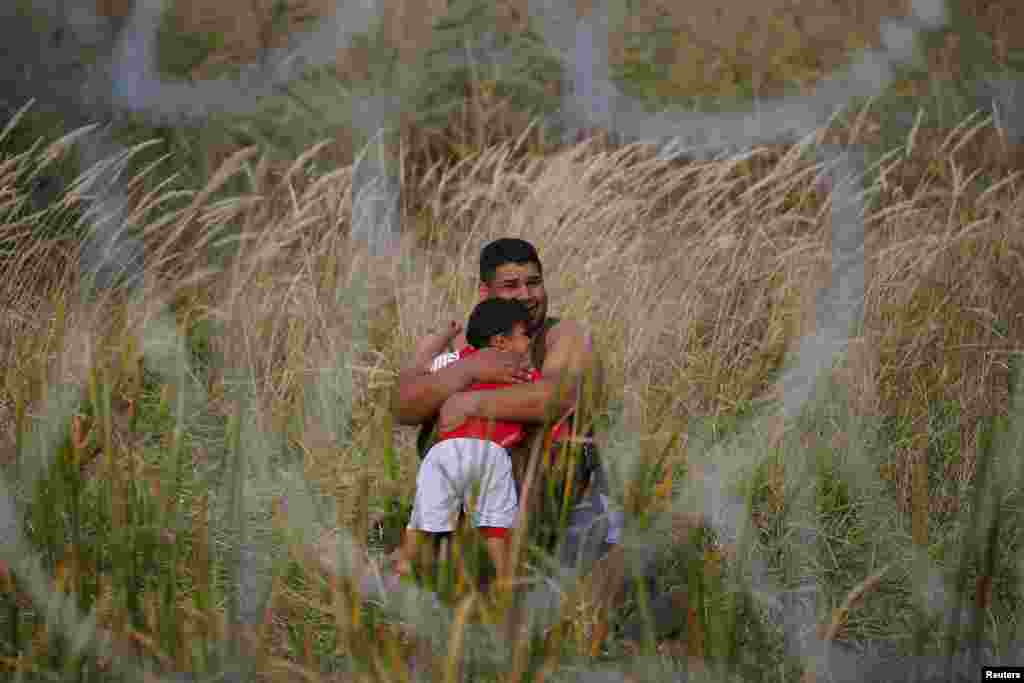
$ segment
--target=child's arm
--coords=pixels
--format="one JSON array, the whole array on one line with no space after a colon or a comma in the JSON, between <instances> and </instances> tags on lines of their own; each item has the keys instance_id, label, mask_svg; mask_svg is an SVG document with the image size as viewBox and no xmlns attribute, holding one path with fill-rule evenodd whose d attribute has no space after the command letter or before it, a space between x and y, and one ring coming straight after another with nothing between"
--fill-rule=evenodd
<instances>
[{"instance_id":1,"label":"child's arm","mask_svg":"<svg viewBox=\"0 0 1024 683\"><path fill-rule=\"evenodd\" d=\"M450 343L459 333L462 329L462 325L456 321L451 321L443 330L427 334L418 342L414 351L413 366L421 372L430 373L431 364L435 357L444 352Z\"/></svg>"}]
</instances>

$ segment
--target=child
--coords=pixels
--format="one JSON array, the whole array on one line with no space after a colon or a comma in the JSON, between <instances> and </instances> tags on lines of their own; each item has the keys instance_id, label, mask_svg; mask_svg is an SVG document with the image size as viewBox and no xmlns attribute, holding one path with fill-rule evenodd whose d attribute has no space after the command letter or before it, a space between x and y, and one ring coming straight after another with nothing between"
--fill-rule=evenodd
<instances>
[{"instance_id":1,"label":"child","mask_svg":"<svg viewBox=\"0 0 1024 683\"><path fill-rule=\"evenodd\" d=\"M398 575L409 575L420 542L433 535L452 532L461 507L472 513L473 522L483 533L488 554L495 566L499 586L508 579L510 570L509 531L516 523L518 503L511 459L507 449L521 442L525 435L525 429L517 423L471 418L451 431L441 433L437 442L426 454L419 469L414 507L396 563ZM527 328L531 315L523 303L515 300L489 299L477 305L467 323L466 336L469 346L455 352L438 355L431 365L432 372L466 357L481 348L492 347L528 356L530 344ZM458 326L453 324L447 332L427 339L418 351L418 363L429 354L435 354L457 334ZM494 389L501 385L475 383L467 391ZM539 378L539 373L533 371L532 380Z\"/></svg>"}]
</instances>

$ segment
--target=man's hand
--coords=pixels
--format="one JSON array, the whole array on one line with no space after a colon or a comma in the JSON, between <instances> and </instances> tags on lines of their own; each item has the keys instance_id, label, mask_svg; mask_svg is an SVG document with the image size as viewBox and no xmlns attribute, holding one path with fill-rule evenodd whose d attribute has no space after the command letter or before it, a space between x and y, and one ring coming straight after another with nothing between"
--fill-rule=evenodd
<instances>
[{"instance_id":1,"label":"man's hand","mask_svg":"<svg viewBox=\"0 0 1024 683\"><path fill-rule=\"evenodd\" d=\"M480 399L480 391L455 393L445 401L440 410L438 425L440 432L448 432L460 426L479 411Z\"/></svg>"},{"instance_id":2,"label":"man's hand","mask_svg":"<svg viewBox=\"0 0 1024 683\"><path fill-rule=\"evenodd\" d=\"M493 348L484 348L461 361L468 366L467 370L472 376L475 382L485 383L516 384L530 382L531 370L529 361L518 354Z\"/></svg>"}]
</instances>

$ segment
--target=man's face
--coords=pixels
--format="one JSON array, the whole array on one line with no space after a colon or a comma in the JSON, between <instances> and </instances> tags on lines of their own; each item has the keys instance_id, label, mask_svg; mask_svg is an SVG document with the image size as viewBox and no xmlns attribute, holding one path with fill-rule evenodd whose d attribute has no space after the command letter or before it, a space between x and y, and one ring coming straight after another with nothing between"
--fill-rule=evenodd
<instances>
[{"instance_id":1,"label":"man's face","mask_svg":"<svg viewBox=\"0 0 1024 683\"><path fill-rule=\"evenodd\" d=\"M525 356L529 353L531 340L527 330L527 326L523 323L517 323L509 334L503 335L498 335L495 339L493 345L501 350L513 352Z\"/></svg>"},{"instance_id":2,"label":"man's face","mask_svg":"<svg viewBox=\"0 0 1024 683\"><path fill-rule=\"evenodd\" d=\"M521 264L507 263L497 268L493 280L480 286L480 299L485 300L493 297L518 300L525 304L530 311L530 321L528 333L532 335L540 329L546 317L547 307L547 297L542 276L536 263Z\"/></svg>"}]
</instances>

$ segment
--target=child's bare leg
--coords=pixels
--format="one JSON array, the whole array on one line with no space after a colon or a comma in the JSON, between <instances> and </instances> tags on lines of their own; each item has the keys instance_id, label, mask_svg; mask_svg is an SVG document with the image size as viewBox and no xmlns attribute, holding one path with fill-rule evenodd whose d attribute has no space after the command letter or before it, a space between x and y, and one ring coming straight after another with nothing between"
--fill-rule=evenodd
<instances>
[{"instance_id":1,"label":"child's bare leg","mask_svg":"<svg viewBox=\"0 0 1024 683\"><path fill-rule=\"evenodd\" d=\"M403 536L402 543L397 554L394 567L397 574L404 578L412 575L414 570L414 566L420 554L420 551L423 546L423 541L427 540L428 534L422 531L409 528L405 528Z\"/></svg>"},{"instance_id":2,"label":"child's bare leg","mask_svg":"<svg viewBox=\"0 0 1024 683\"><path fill-rule=\"evenodd\" d=\"M510 539L506 537L487 534L485 538L485 546L488 554L495 568L496 575L495 585L500 593L511 585L511 562Z\"/></svg>"}]
</instances>

